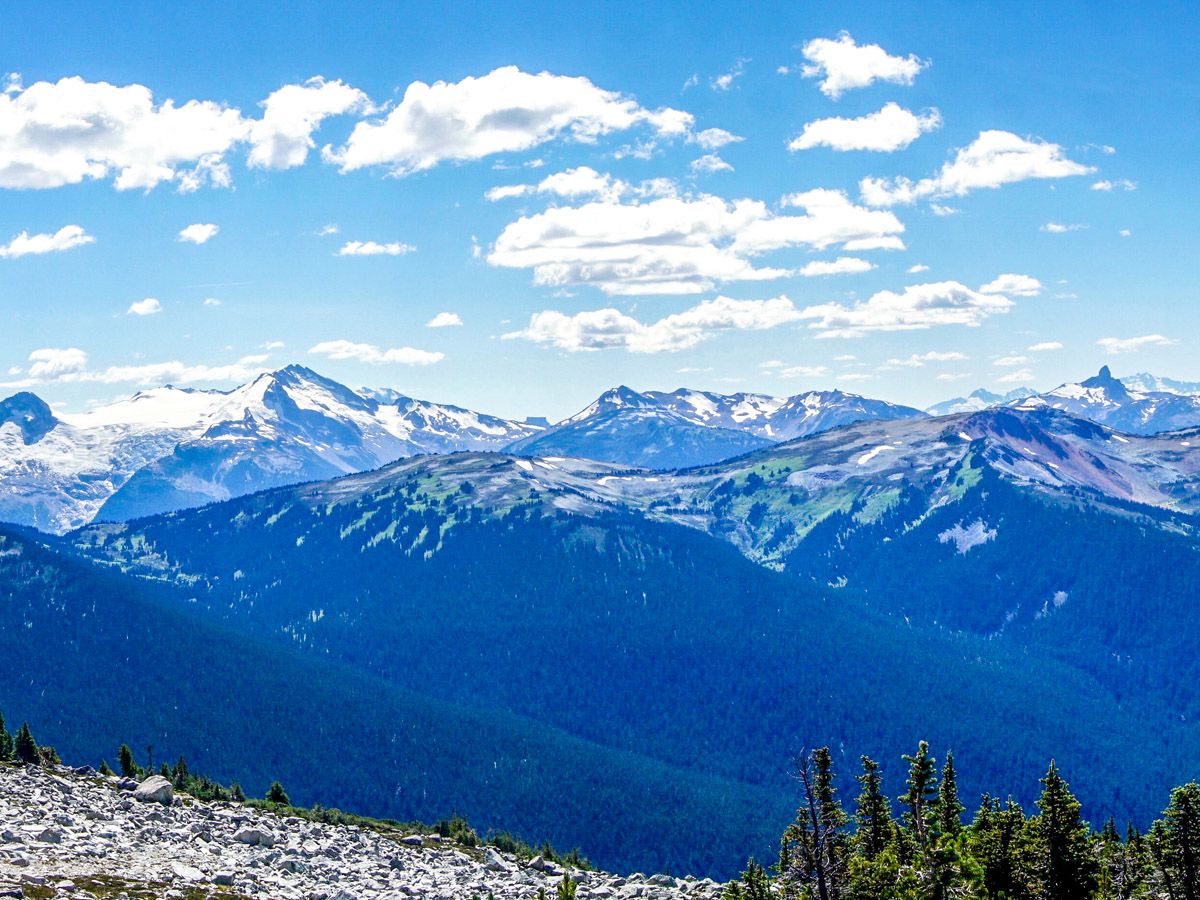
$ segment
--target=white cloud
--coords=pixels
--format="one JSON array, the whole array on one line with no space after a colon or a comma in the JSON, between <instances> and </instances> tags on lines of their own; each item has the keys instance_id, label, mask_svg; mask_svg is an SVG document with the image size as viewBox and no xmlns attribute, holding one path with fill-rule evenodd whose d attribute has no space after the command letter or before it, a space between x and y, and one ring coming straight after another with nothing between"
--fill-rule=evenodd
<instances>
[{"instance_id":1,"label":"white cloud","mask_svg":"<svg viewBox=\"0 0 1200 900\"><path fill-rule=\"evenodd\" d=\"M147 316L157 314L162 311L162 304L155 298L146 298L132 303L127 310L127 315Z\"/></svg>"},{"instance_id":2,"label":"white cloud","mask_svg":"<svg viewBox=\"0 0 1200 900\"><path fill-rule=\"evenodd\" d=\"M878 111L858 118L833 117L806 123L801 134L789 143L788 150L797 151L823 146L839 151L866 150L880 152L891 152L906 148L922 134L938 128L942 122L940 114L936 109L917 115L893 102L889 102Z\"/></svg>"},{"instance_id":3,"label":"white cloud","mask_svg":"<svg viewBox=\"0 0 1200 900\"><path fill-rule=\"evenodd\" d=\"M184 228L179 232L177 240L184 242L190 242L198 245L203 244L215 236L219 231L219 226L213 224L195 223Z\"/></svg>"},{"instance_id":4,"label":"white cloud","mask_svg":"<svg viewBox=\"0 0 1200 900\"><path fill-rule=\"evenodd\" d=\"M26 230L13 237L7 244L0 245L0 258L16 258L27 255L65 251L94 242L95 238L87 234L80 225L66 225L53 234L43 233L30 235Z\"/></svg>"},{"instance_id":5,"label":"white cloud","mask_svg":"<svg viewBox=\"0 0 1200 900\"><path fill-rule=\"evenodd\" d=\"M589 351L617 348L639 353L653 353L690 348L719 332L733 330L765 330L797 320L800 314L790 299L782 296L767 300L736 300L721 296L650 323L644 323L615 309L607 308L567 315L555 310L534 313L527 328L503 335L503 339L522 339L571 351Z\"/></svg>"},{"instance_id":6,"label":"white cloud","mask_svg":"<svg viewBox=\"0 0 1200 900\"><path fill-rule=\"evenodd\" d=\"M861 258L849 257L839 257L834 260L821 260L808 263L799 270L797 274L807 277L822 276L840 274L853 274L865 272L876 268L875 264Z\"/></svg>"},{"instance_id":7,"label":"white cloud","mask_svg":"<svg viewBox=\"0 0 1200 900\"><path fill-rule=\"evenodd\" d=\"M839 244L848 248L857 241L897 242L905 227L892 213L855 206L839 191L815 190L783 198L783 206L803 208L805 215L784 215L771 212L763 202L747 199L730 202L708 194L689 198L665 197L637 203L593 202L577 207L558 207L511 222L498 237L486 259L494 266L533 269L535 285L559 288L589 283L609 294L683 294L703 292L722 282L774 279L791 273L787 269L754 266L752 257L785 247L806 246L820 250Z\"/></svg>"},{"instance_id":8,"label":"white cloud","mask_svg":"<svg viewBox=\"0 0 1200 900\"><path fill-rule=\"evenodd\" d=\"M1029 297L1038 295L1043 290L1043 285L1038 279L1022 274L1007 273L999 276L995 279L979 288L980 293L995 294L1007 294L1016 296Z\"/></svg>"},{"instance_id":9,"label":"white cloud","mask_svg":"<svg viewBox=\"0 0 1200 900\"><path fill-rule=\"evenodd\" d=\"M1137 189L1137 183L1127 179L1118 179L1116 180L1101 180L1096 182L1091 185L1091 189L1097 191L1110 192L1114 190L1129 191L1133 191Z\"/></svg>"},{"instance_id":10,"label":"white cloud","mask_svg":"<svg viewBox=\"0 0 1200 900\"><path fill-rule=\"evenodd\" d=\"M1152 334L1127 338L1106 337L1097 341L1097 345L1110 354L1120 354L1136 352L1146 347L1158 347L1175 345L1179 342L1159 334Z\"/></svg>"},{"instance_id":11,"label":"white cloud","mask_svg":"<svg viewBox=\"0 0 1200 900\"><path fill-rule=\"evenodd\" d=\"M944 217L952 216L958 214L961 210L947 205L935 203L930 203L929 209L935 216Z\"/></svg>"},{"instance_id":12,"label":"white cloud","mask_svg":"<svg viewBox=\"0 0 1200 900\"><path fill-rule=\"evenodd\" d=\"M340 227L335 223L328 223L317 231L317 236L330 236L340 233Z\"/></svg>"},{"instance_id":13,"label":"white cloud","mask_svg":"<svg viewBox=\"0 0 1200 900\"><path fill-rule=\"evenodd\" d=\"M1085 229L1088 226L1081 224L1066 224L1054 222L1049 222L1040 227L1040 231L1052 234L1064 234Z\"/></svg>"},{"instance_id":14,"label":"white cloud","mask_svg":"<svg viewBox=\"0 0 1200 900\"><path fill-rule=\"evenodd\" d=\"M205 298L203 301L203 305L207 307L216 307L222 305L222 301L216 298Z\"/></svg>"},{"instance_id":15,"label":"white cloud","mask_svg":"<svg viewBox=\"0 0 1200 900\"><path fill-rule=\"evenodd\" d=\"M0 188L51 188L114 176L117 189L151 189L161 183L175 181L186 191L206 182L221 183L229 177L222 158L234 146L246 138L249 126L238 111L215 102L191 100L179 105L170 99L156 105L150 88L137 84L122 86L70 77L54 82L38 82L26 88L18 83L0 95Z\"/></svg>"},{"instance_id":16,"label":"white cloud","mask_svg":"<svg viewBox=\"0 0 1200 900\"><path fill-rule=\"evenodd\" d=\"M35 350L28 357L30 364L28 373L31 378L42 380L53 380L65 375L80 372L86 369L88 360L87 354L79 348L44 348Z\"/></svg>"},{"instance_id":17,"label":"white cloud","mask_svg":"<svg viewBox=\"0 0 1200 900\"><path fill-rule=\"evenodd\" d=\"M463 326L463 321L457 313L451 312L440 312L426 323L426 327L433 328L438 328L458 326Z\"/></svg>"},{"instance_id":18,"label":"white cloud","mask_svg":"<svg viewBox=\"0 0 1200 900\"><path fill-rule=\"evenodd\" d=\"M1061 342L1055 341L1047 341L1033 344L1027 348L1027 352L1043 352L1061 350L1064 346Z\"/></svg>"},{"instance_id":19,"label":"white cloud","mask_svg":"<svg viewBox=\"0 0 1200 900\"><path fill-rule=\"evenodd\" d=\"M692 161L689 167L693 173L714 173L722 171L733 171L733 166L714 153L708 153Z\"/></svg>"},{"instance_id":20,"label":"white cloud","mask_svg":"<svg viewBox=\"0 0 1200 900\"><path fill-rule=\"evenodd\" d=\"M724 92L730 90L734 81L743 74L745 65L750 59L743 58L737 60L730 71L714 77L710 81L711 90Z\"/></svg>"},{"instance_id":21,"label":"white cloud","mask_svg":"<svg viewBox=\"0 0 1200 900\"><path fill-rule=\"evenodd\" d=\"M663 137L685 137L693 122L691 114L668 108L651 111L641 107L632 98L596 87L588 78L526 73L512 65L457 82L411 83L401 101L383 118L358 122L344 147L324 149L323 156L346 172L380 165L396 177L431 168L442 162L475 160L498 153L523 151L558 138L590 143L609 133L644 126Z\"/></svg>"},{"instance_id":22,"label":"white cloud","mask_svg":"<svg viewBox=\"0 0 1200 900\"><path fill-rule=\"evenodd\" d=\"M851 362L856 360L858 358L852 354L843 354L832 357L835 362Z\"/></svg>"},{"instance_id":23,"label":"white cloud","mask_svg":"<svg viewBox=\"0 0 1200 900\"><path fill-rule=\"evenodd\" d=\"M999 383L1027 383L1035 380L1035 375L1030 369L1021 369L1004 374L995 380Z\"/></svg>"},{"instance_id":24,"label":"white cloud","mask_svg":"<svg viewBox=\"0 0 1200 900\"><path fill-rule=\"evenodd\" d=\"M347 241L336 253L340 256L370 256L381 255L398 256L413 252L416 248L410 245L399 242L380 243L375 241Z\"/></svg>"},{"instance_id":25,"label":"white cloud","mask_svg":"<svg viewBox=\"0 0 1200 900\"><path fill-rule=\"evenodd\" d=\"M330 81L315 77L302 84L286 85L270 94L262 104L264 111L261 119L252 123L249 132L251 148L247 161L249 166L270 169L287 169L303 165L315 143L312 136L326 118L352 112L367 112L372 109L367 94L338 80Z\"/></svg>"},{"instance_id":26,"label":"white cloud","mask_svg":"<svg viewBox=\"0 0 1200 900\"><path fill-rule=\"evenodd\" d=\"M707 151L715 150L732 143L743 141L744 138L723 129L713 127L689 134L688 142L697 144L703 149Z\"/></svg>"},{"instance_id":27,"label":"white cloud","mask_svg":"<svg viewBox=\"0 0 1200 900\"><path fill-rule=\"evenodd\" d=\"M641 197L676 195L676 185L671 179L661 178L647 180L638 185L634 185L587 166L580 166L549 175L537 184L518 184L493 187L484 194L487 200L494 202L505 199L536 194L549 194L572 199L587 197L615 201L626 194Z\"/></svg>"},{"instance_id":28,"label":"white cloud","mask_svg":"<svg viewBox=\"0 0 1200 900\"><path fill-rule=\"evenodd\" d=\"M993 365L999 367L1010 367L1023 366L1027 364L1031 361L1029 357L1020 355L1012 355L998 358L993 361Z\"/></svg>"},{"instance_id":29,"label":"white cloud","mask_svg":"<svg viewBox=\"0 0 1200 900\"><path fill-rule=\"evenodd\" d=\"M864 201L873 206L888 206L913 203L919 200L963 196L974 190L991 188L1032 179L1051 179L1088 174L1096 170L1068 159L1061 145L1021 137L1006 131L991 130L982 132L971 144L956 151L953 160L944 164L936 175L916 182L906 178L883 179L867 177L860 182L860 190Z\"/></svg>"},{"instance_id":30,"label":"white cloud","mask_svg":"<svg viewBox=\"0 0 1200 900\"><path fill-rule=\"evenodd\" d=\"M954 280L908 286L900 294L886 289L873 295L867 300L850 305L830 303L808 307L801 311L801 318L814 320L810 327L819 331L819 337L855 337L874 331L916 330L945 325L977 326L987 317L1008 312L1014 305L1013 301L1002 295L979 293Z\"/></svg>"},{"instance_id":31,"label":"white cloud","mask_svg":"<svg viewBox=\"0 0 1200 900\"><path fill-rule=\"evenodd\" d=\"M262 349L270 351L281 349L285 347L285 342L277 340L273 340L263 343Z\"/></svg>"},{"instance_id":32,"label":"white cloud","mask_svg":"<svg viewBox=\"0 0 1200 900\"><path fill-rule=\"evenodd\" d=\"M881 46L872 44L858 45L847 32L842 32L836 40L820 38L809 41L801 50L808 63L802 69L803 78L824 77L819 86L822 93L836 101L847 90L866 87L878 80L903 85L911 85L917 74L930 64L913 55L902 57L889 55Z\"/></svg>"},{"instance_id":33,"label":"white cloud","mask_svg":"<svg viewBox=\"0 0 1200 900\"><path fill-rule=\"evenodd\" d=\"M836 376L836 380L843 382L861 382L874 379L875 376L864 373L844 373Z\"/></svg>"},{"instance_id":34,"label":"white cloud","mask_svg":"<svg viewBox=\"0 0 1200 900\"><path fill-rule=\"evenodd\" d=\"M962 380L972 377L970 373L941 373L936 376L936 380L941 381L950 382Z\"/></svg>"},{"instance_id":35,"label":"white cloud","mask_svg":"<svg viewBox=\"0 0 1200 900\"><path fill-rule=\"evenodd\" d=\"M1132 236L1132 231L1129 229L1122 229L1118 232L1120 236L1126 238Z\"/></svg>"},{"instance_id":36,"label":"white cloud","mask_svg":"<svg viewBox=\"0 0 1200 900\"><path fill-rule=\"evenodd\" d=\"M924 264L914 264L906 270L908 274L918 274L924 272L929 271L930 267Z\"/></svg>"},{"instance_id":37,"label":"white cloud","mask_svg":"<svg viewBox=\"0 0 1200 900\"><path fill-rule=\"evenodd\" d=\"M816 366L796 365L798 366L782 367L775 373L778 377L787 379L796 378L817 378L826 376L828 372L827 366Z\"/></svg>"},{"instance_id":38,"label":"white cloud","mask_svg":"<svg viewBox=\"0 0 1200 900\"><path fill-rule=\"evenodd\" d=\"M372 344L356 343L342 339L322 342L310 348L308 352L312 354L323 355L335 360L353 360L373 365L391 364L416 365L428 365L436 363L445 358L443 353L422 350L410 347L383 349Z\"/></svg>"},{"instance_id":39,"label":"white cloud","mask_svg":"<svg viewBox=\"0 0 1200 900\"><path fill-rule=\"evenodd\" d=\"M967 355L957 351L930 351L923 354L914 354L904 359L894 358L887 360L887 367L897 367L920 368L932 362L963 361L969 359Z\"/></svg>"}]
</instances>

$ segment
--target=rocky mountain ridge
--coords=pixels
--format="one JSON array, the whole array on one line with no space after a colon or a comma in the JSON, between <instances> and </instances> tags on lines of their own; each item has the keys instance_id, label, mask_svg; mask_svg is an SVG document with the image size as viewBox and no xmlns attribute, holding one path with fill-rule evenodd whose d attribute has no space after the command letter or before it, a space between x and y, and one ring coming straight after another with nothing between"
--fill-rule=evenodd
<instances>
[{"instance_id":1,"label":"rocky mountain ridge","mask_svg":"<svg viewBox=\"0 0 1200 900\"><path fill-rule=\"evenodd\" d=\"M435 833L376 830L355 825L332 825L225 802L206 803L174 792L169 781L154 775L142 782L97 774L91 769L0 765L0 896L40 897L235 898L270 898L274 900L383 900L389 898L532 900L542 891L552 897L565 877L576 883L576 897L657 900L710 900L721 892L712 880L565 870L538 857L527 861L489 847L461 847Z\"/></svg>"}]
</instances>

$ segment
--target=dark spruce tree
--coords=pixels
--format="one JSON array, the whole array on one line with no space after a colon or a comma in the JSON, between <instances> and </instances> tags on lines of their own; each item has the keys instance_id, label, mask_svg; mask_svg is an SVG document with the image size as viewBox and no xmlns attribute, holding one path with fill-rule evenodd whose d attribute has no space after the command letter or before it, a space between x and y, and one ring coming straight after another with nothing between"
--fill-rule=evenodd
<instances>
[{"instance_id":1,"label":"dark spruce tree","mask_svg":"<svg viewBox=\"0 0 1200 900\"><path fill-rule=\"evenodd\" d=\"M138 769L131 750L127 744L122 744L118 751L118 763L122 776L127 777L135 777L138 773Z\"/></svg>"},{"instance_id":2,"label":"dark spruce tree","mask_svg":"<svg viewBox=\"0 0 1200 900\"><path fill-rule=\"evenodd\" d=\"M283 787L279 781L274 781L270 786L265 798L267 802L282 805L290 805L290 800Z\"/></svg>"},{"instance_id":3,"label":"dark spruce tree","mask_svg":"<svg viewBox=\"0 0 1200 900\"><path fill-rule=\"evenodd\" d=\"M33 765L40 764L41 760L36 742L31 733L28 723L23 723L16 737L14 753L16 759L21 762Z\"/></svg>"},{"instance_id":4,"label":"dark spruce tree","mask_svg":"<svg viewBox=\"0 0 1200 900\"><path fill-rule=\"evenodd\" d=\"M1162 820L1160 857L1171 886L1171 897L1183 900L1200 900L1200 788L1195 781L1174 790Z\"/></svg>"},{"instance_id":5,"label":"dark spruce tree","mask_svg":"<svg viewBox=\"0 0 1200 900\"><path fill-rule=\"evenodd\" d=\"M1041 780L1043 791L1038 801L1039 815L1030 823L1033 851L1032 867L1044 895L1055 900L1090 900L1097 886L1098 865L1092 850L1091 830L1081 816L1081 806L1059 774L1055 763L1051 762L1046 776Z\"/></svg>"},{"instance_id":6,"label":"dark spruce tree","mask_svg":"<svg viewBox=\"0 0 1200 900\"><path fill-rule=\"evenodd\" d=\"M2 714L0 714L0 761L10 761L13 757L15 751L14 742L12 736L6 729L4 719Z\"/></svg>"}]
</instances>

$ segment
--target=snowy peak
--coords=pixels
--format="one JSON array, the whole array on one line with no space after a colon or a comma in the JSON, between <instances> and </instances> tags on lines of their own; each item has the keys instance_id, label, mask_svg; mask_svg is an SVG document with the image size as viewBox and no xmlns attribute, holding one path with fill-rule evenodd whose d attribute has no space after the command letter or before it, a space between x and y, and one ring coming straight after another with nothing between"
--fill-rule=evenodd
<instances>
[{"instance_id":1,"label":"snowy peak","mask_svg":"<svg viewBox=\"0 0 1200 900\"><path fill-rule=\"evenodd\" d=\"M13 424L20 432L25 445L35 444L59 423L50 408L41 398L31 392L19 392L0 402L0 427Z\"/></svg>"},{"instance_id":2,"label":"snowy peak","mask_svg":"<svg viewBox=\"0 0 1200 900\"><path fill-rule=\"evenodd\" d=\"M1048 392L1027 398L1016 405L1029 409L1049 407L1100 423L1126 433L1137 434L1152 434L1200 426L1200 397L1169 392L1132 390L1121 380L1114 377L1106 365L1098 374L1081 382L1064 384Z\"/></svg>"},{"instance_id":3,"label":"snowy peak","mask_svg":"<svg viewBox=\"0 0 1200 900\"><path fill-rule=\"evenodd\" d=\"M1200 382L1189 382L1158 376L1143 372L1129 376L1121 377L1121 382L1131 391L1146 393L1171 393L1187 396L1200 396Z\"/></svg>"},{"instance_id":4,"label":"snowy peak","mask_svg":"<svg viewBox=\"0 0 1200 900\"><path fill-rule=\"evenodd\" d=\"M1115 400L1120 400L1128 397L1129 393L1124 384L1113 376L1109 367L1105 365L1100 370L1098 374L1080 383L1082 387L1090 389L1099 389Z\"/></svg>"},{"instance_id":5,"label":"snowy peak","mask_svg":"<svg viewBox=\"0 0 1200 900\"><path fill-rule=\"evenodd\" d=\"M958 397L929 406L925 411L931 416L941 416L973 412L1022 400L1034 394L1029 388L1016 388L1004 394L1000 394L981 388L964 397Z\"/></svg>"}]
</instances>

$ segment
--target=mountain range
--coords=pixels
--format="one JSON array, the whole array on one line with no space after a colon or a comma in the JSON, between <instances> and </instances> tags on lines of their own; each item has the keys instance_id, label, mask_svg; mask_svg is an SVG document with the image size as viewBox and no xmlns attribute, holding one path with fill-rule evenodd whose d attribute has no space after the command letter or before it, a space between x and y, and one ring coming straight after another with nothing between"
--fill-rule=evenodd
<instances>
[{"instance_id":1,"label":"mountain range","mask_svg":"<svg viewBox=\"0 0 1200 900\"><path fill-rule=\"evenodd\" d=\"M263 778L267 759L303 803L337 801L398 818L436 815L450 804L482 824L503 822L531 838L580 845L606 866L729 874L748 852L762 856L795 801L787 761L805 746L824 745L893 760L921 735L941 747L970 748L964 796L985 786L1034 784L1050 755L1068 772L1091 817L1148 822L1167 787L1200 764L1200 670L1193 607L1200 584L1200 430L1133 436L1047 406L1016 405L945 416L863 421L673 473L592 460L469 451L407 458L368 472L263 491L168 515L91 525L59 538L9 530L0 553L0 659L17 660L32 628L43 663L10 680L10 702L53 723L47 736L72 753L111 739L114 703L126 738L187 754L221 776ZM284 762L296 741L312 748L308 765ZM133 710L156 710L150 733L135 730ZM1138 789L1126 778L1130 758L1145 761ZM706 823L708 840L698 841L681 819ZM290 724L278 733L248 723L281 718ZM363 754L383 741L389 750L372 765ZM902 791L897 772L888 772L890 794Z\"/></svg>"}]
</instances>

